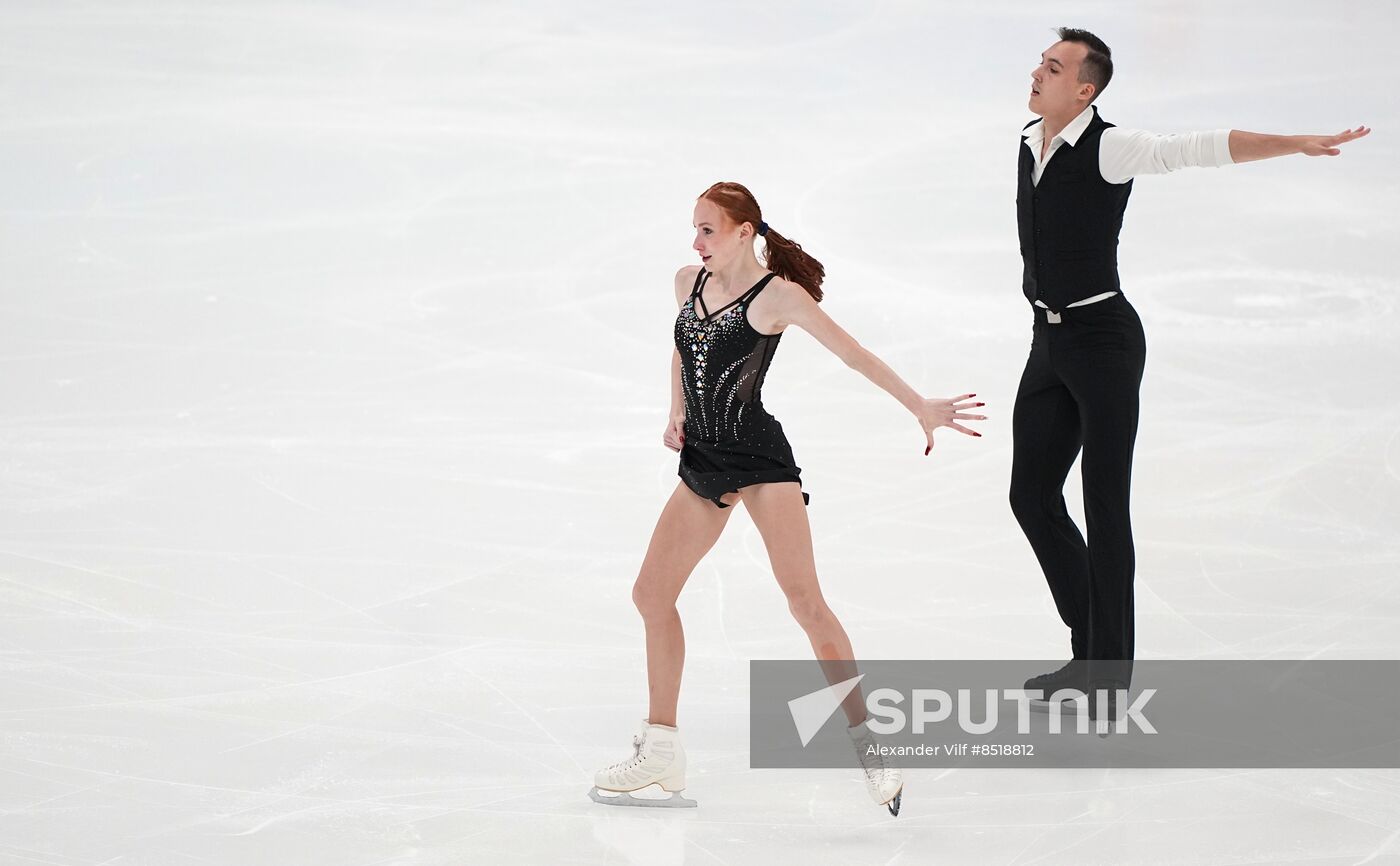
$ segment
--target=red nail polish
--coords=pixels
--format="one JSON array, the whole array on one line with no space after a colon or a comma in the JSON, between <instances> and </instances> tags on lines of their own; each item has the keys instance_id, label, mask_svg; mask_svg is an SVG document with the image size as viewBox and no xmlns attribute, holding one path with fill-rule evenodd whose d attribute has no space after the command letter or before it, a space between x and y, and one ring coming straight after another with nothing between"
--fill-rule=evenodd
<instances>
[{"instance_id":1,"label":"red nail polish","mask_svg":"<svg viewBox=\"0 0 1400 866\"><path fill-rule=\"evenodd\" d=\"M984 406L985 406L985 403L981 402L979 402L975 405L979 407Z\"/></svg>"},{"instance_id":2,"label":"red nail polish","mask_svg":"<svg viewBox=\"0 0 1400 866\"><path fill-rule=\"evenodd\" d=\"M925 452L925 456L928 456L931 451L931 446L927 446Z\"/></svg>"},{"instance_id":3,"label":"red nail polish","mask_svg":"<svg viewBox=\"0 0 1400 866\"><path fill-rule=\"evenodd\" d=\"M980 433L974 432L974 435L978 437L980 437L983 435Z\"/></svg>"}]
</instances>

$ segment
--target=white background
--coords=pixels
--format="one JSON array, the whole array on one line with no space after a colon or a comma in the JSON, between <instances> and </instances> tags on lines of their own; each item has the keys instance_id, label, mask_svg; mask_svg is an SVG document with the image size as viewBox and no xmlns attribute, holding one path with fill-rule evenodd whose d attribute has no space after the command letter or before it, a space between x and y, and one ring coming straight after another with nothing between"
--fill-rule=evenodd
<instances>
[{"instance_id":1,"label":"white background","mask_svg":"<svg viewBox=\"0 0 1400 866\"><path fill-rule=\"evenodd\" d=\"M663 448L675 269L691 262L691 205L712 181L739 180L756 192L767 220L827 265L827 311L925 394L978 393L991 416L978 440L943 431L931 458L905 410L796 330L783 339L764 393L803 467L822 586L863 658L1064 658L1069 639L1007 504L1011 404L1030 338L1014 224L1015 161L1031 70L1060 23L1096 30L1114 49L1118 72L1099 104L1110 122L1161 131L1222 128L1325 134L1366 122L1377 130L1333 160L1298 157L1137 181L1122 238L1123 288L1144 319L1149 345L1134 487L1140 658L1397 658L1400 651L1400 396L1398 392L1396 5L1386 2L580 4L542 1L456 4L4 3L0 15L0 860L7 864L916 863L1375 863L1400 861L1400 774L1396 771L911 770L900 818L873 806L851 772L748 770L747 660L809 656L742 508L681 596L689 653L680 708L697 811L613 810L585 799L594 769L626 757L646 700L642 627L628 594L657 513L676 483L676 456Z\"/></svg>"}]
</instances>

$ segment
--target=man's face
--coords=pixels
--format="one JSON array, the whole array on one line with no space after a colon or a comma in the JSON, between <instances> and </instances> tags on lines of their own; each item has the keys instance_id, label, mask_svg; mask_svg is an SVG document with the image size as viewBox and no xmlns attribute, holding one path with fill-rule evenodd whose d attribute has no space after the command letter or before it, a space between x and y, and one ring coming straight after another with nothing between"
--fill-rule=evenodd
<instances>
[{"instance_id":1,"label":"man's face","mask_svg":"<svg viewBox=\"0 0 1400 866\"><path fill-rule=\"evenodd\" d=\"M1089 50L1083 43L1060 41L1049 47L1041 56L1041 62L1032 72L1032 90L1028 105L1031 111L1040 116L1074 116L1087 106L1093 94L1093 85L1079 81L1080 67Z\"/></svg>"}]
</instances>

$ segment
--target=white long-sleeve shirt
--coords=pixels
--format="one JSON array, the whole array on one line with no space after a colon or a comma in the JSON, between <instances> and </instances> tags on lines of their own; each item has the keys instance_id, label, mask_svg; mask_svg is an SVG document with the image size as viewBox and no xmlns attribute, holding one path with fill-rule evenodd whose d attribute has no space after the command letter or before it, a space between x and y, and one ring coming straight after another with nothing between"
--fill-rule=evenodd
<instances>
[{"instance_id":1,"label":"white long-sleeve shirt","mask_svg":"<svg viewBox=\"0 0 1400 866\"><path fill-rule=\"evenodd\" d=\"M1138 175L1167 173L1186 167L1217 167L1234 163L1228 147L1229 129L1172 134L1162 134L1114 126L1103 131L1099 148L1099 171L1104 180L1112 184L1126 183ZM1024 146L1029 147L1033 161L1032 182L1037 185L1046 165L1064 142L1074 146L1093 118L1094 110L1091 104L1052 139L1042 159L1042 146L1044 142L1044 121L1040 120L1023 130ZM1077 307L1112 297L1117 292L1107 292L1067 305ZM1038 299L1036 305L1046 307Z\"/></svg>"}]
</instances>

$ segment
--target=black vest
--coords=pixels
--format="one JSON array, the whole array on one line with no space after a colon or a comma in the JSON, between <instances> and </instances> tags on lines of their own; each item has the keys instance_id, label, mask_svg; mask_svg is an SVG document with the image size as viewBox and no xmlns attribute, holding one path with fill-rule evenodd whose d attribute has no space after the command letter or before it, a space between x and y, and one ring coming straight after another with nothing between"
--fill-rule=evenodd
<instances>
[{"instance_id":1,"label":"black vest","mask_svg":"<svg viewBox=\"0 0 1400 866\"><path fill-rule=\"evenodd\" d=\"M1032 182L1033 157L1023 138L1019 154L1017 206L1020 249L1023 260L1023 291L1029 301L1039 300L1052 310L1061 310L1073 302L1107 291L1120 291L1116 257L1119 233L1133 182L1112 185L1102 178L1099 167L1099 147L1103 131L1113 125L1103 121L1094 107L1093 118L1074 146L1064 141L1044 169L1038 185Z\"/></svg>"}]
</instances>

